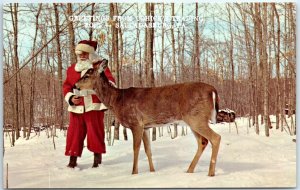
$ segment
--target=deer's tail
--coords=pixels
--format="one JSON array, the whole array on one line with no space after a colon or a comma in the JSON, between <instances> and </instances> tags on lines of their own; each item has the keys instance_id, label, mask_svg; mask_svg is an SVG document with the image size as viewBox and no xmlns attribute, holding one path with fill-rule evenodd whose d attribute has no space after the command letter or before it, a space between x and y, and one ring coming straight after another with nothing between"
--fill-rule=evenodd
<instances>
[{"instance_id":1,"label":"deer's tail","mask_svg":"<svg viewBox=\"0 0 300 190\"><path fill-rule=\"evenodd\" d=\"M217 121L217 115L219 108L219 104L218 95L216 91L214 91L213 90L212 95L213 108L211 116L211 121L212 123L216 123Z\"/></svg>"}]
</instances>

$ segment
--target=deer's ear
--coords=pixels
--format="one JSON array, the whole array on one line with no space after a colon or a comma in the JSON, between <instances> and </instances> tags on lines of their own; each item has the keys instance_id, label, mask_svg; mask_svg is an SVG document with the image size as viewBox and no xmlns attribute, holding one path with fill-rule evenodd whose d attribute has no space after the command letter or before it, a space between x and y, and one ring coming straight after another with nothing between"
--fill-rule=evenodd
<instances>
[{"instance_id":1,"label":"deer's ear","mask_svg":"<svg viewBox=\"0 0 300 190\"><path fill-rule=\"evenodd\" d=\"M108 60L107 59L103 59L100 64L105 68L103 69L106 69L108 65Z\"/></svg>"},{"instance_id":2,"label":"deer's ear","mask_svg":"<svg viewBox=\"0 0 300 190\"><path fill-rule=\"evenodd\" d=\"M98 70L100 65L102 61L98 61L94 63L93 64L93 68L96 70Z\"/></svg>"},{"instance_id":3,"label":"deer's ear","mask_svg":"<svg viewBox=\"0 0 300 190\"><path fill-rule=\"evenodd\" d=\"M98 67L98 72L101 73L106 69L108 64L108 60L104 59L100 62L100 63Z\"/></svg>"}]
</instances>

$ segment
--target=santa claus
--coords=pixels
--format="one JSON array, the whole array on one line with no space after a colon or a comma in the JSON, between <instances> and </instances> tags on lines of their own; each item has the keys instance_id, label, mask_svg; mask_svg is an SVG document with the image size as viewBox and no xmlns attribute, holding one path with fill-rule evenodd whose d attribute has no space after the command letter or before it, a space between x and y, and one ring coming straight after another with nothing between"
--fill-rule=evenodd
<instances>
[{"instance_id":1,"label":"santa claus","mask_svg":"<svg viewBox=\"0 0 300 190\"><path fill-rule=\"evenodd\" d=\"M97 167L102 161L102 154L106 152L104 137L105 137L103 118L104 118L104 112L106 109L105 105L101 103L101 101L97 96L93 89L76 90L75 83L91 68L93 68L93 64L101 61L100 57L95 52L97 48L97 41L84 40L79 42L75 49L75 52L77 56L77 63L71 65L67 70L67 75L63 85L63 92L65 99L68 104L68 110L70 113L70 121L67 133L65 156L70 156L68 167L73 168L77 166L77 157L81 157L85 138L87 135L87 149L94 153L94 162L92 167ZM105 71L105 73L112 85L115 85L115 81L108 67Z\"/></svg>"}]
</instances>

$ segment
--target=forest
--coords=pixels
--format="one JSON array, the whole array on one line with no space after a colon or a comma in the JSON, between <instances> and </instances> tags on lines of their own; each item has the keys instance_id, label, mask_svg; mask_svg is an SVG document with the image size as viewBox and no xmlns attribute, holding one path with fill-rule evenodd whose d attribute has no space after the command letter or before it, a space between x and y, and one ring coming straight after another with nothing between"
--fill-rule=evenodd
<instances>
[{"instance_id":1,"label":"forest","mask_svg":"<svg viewBox=\"0 0 300 190\"><path fill-rule=\"evenodd\" d=\"M37 4L13 3L3 5L3 83L4 127L11 126L14 130L12 137L13 141L21 137L29 139L32 130L37 126L51 126L55 129L65 130L69 120L66 103L62 93L62 84L65 78L66 70L71 64L76 62L75 46L81 40L86 39L97 40L99 45L97 52L100 56L109 60L109 66L117 82L118 88L139 87L150 87L195 81L201 81L212 85L218 90L221 108L228 108L235 111L237 117L248 117L250 127L254 127L257 134L262 133L269 137L269 129L273 127L279 130L286 130L292 135L296 135L296 121L292 120L291 125L287 125L285 116L295 114L296 104L296 4L286 3L140 3L55 3L51 4L41 3ZM270 115L276 115L276 123L270 123ZM259 125L265 124L265 131L259 131ZM118 139L118 127L114 138ZM106 125L108 131L111 125Z\"/></svg>"}]
</instances>

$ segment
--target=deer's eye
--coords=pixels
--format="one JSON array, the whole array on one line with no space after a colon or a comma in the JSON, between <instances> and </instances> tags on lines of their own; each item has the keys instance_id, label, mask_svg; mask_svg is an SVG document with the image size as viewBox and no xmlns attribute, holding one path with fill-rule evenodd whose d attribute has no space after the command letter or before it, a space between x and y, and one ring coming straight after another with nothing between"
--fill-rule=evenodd
<instances>
[{"instance_id":1,"label":"deer's eye","mask_svg":"<svg viewBox=\"0 0 300 190\"><path fill-rule=\"evenodd\" d=\"M84 76L83 78L84 80L89 78L89 76Z\"/></svg>"}]
</instances>

